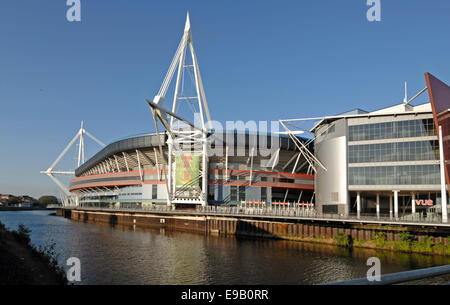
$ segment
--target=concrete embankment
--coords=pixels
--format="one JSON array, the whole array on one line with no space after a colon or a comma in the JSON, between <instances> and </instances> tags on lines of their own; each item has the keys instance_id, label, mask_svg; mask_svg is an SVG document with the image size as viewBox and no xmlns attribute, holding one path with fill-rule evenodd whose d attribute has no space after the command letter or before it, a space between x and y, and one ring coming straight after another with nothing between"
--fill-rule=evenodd
<instances>
[{"instance_id":1,"label":"concrete embankment","mask_svg":"<svg viewBox=\"0 0 450 305\"><path fill-rule=\"evenodd\" d=\"M308 220L302 219L295 220L291 219L259 219L255 217L245 216L228 217L204 215L193 215L187 211L184 215L181 211L176 214L168 213L161 213L99 210L57 209L57 215L83 222L107 224L113 226L128 226L132 228L161 228L197 232L207 234L226 234L264 238L273 238L368 248L395 250L401 251L450 255L449 235L450 231L449 227L410 225L386 225L340 222L335 222L313 219ZM429 250L424 247L414 248L414 241L418 246L427 243ZM431 249L433 245L439 245L439 252Z\"/></svg>"}]
</instances>

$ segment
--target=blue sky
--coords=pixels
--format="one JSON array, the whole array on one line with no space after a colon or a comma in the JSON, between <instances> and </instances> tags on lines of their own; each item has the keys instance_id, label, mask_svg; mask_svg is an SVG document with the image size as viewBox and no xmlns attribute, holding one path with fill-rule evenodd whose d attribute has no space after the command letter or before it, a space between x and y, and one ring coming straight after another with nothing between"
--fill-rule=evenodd
<instances>
[{"instance_id":1,"label":"blue sky","mask_svg":"<svg viewBox=\"0 0 450 305\"><path fill-rule=\"evenodd\" d=\"M144 98L152 98L158 91L183 32L186 10L190 12L194 42L213 120L269 120L337 114L357 107L372 110L399 103L403 97L403 82L408 81L409 97L426 86L424 72L429 72L450 84L449 50L450 4L448 0L382 1L381 22L368 22L366 18L366 0L278 1L201 1L81 0L81 22L67 22L65 0L1 0L0 7L0 193L27 194L38 197L44 194L58 194L57 188L50 179L38 172L47 168L75 134L83 119L87 130L106 143L128 135L154 131L154 124ZM75 146L57 169L74 168ZM100 148L87 139L87 152L90 156ZM425 94L418 102L428 101Z\"/></svg>"}]
</instances>

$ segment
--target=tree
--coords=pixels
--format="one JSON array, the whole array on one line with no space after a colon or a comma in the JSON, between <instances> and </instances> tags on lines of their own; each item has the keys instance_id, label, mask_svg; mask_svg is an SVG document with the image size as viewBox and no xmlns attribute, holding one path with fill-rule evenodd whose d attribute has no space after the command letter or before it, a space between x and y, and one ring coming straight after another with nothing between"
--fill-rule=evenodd
<instances>
[{"instance_id":1,"label":"tree","mask_svg":"<svg viewBox=\"0 0 450 305\"><path fill-rule=\"evenodd\" d=\"M38 201L39 205L43 206L52 205L58 205L59 203L58 199L54 196L41 196Z\"/></svg>"},{"instance_id":2,"label":"tree","mask_svg":"<svg viewBox=\"0 0 450 305\"><path fill-rule=\"evenodd\" d=\"M10 197L8 200L8 204L16 204L20 203L20 202L19 198L18 198L14 196Z\"/></svg>"}]
</instances>

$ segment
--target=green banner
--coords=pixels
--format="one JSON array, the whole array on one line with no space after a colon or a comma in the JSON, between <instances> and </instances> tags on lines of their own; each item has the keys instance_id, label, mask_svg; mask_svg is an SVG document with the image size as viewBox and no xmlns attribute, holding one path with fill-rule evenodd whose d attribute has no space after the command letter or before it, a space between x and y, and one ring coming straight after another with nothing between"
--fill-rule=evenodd
<instances>
[{"instance_id":1,"label":"green banner","mask_svg":"<svg viewBox=\"0 0 450 305\"><path fill-rule=\"evenodd\" d=\"M198 156L191 154L182 155L176 156L175 185L176 188L181 188L185 189L194 188L198 188L199 184L199 174L200 176L199 168L200 160Z\"/></svg>"}]
</instances>

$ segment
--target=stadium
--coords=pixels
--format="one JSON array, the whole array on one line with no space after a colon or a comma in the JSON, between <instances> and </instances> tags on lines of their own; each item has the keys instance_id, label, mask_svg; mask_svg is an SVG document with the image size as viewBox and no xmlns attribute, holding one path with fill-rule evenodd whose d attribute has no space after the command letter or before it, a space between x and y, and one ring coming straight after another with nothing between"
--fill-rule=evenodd
<instances>
[{"instance_id":1,"label":"stadium","mask_svg":"<svg viewBox=\"0 0 450 305\"><path fill-rule=\"evenodd\" d=\"M202 79L192 41L189 14L182 38L159 91L152 100L146 99L155 125L155 132L121 139L106 146L84 163L83 134L103 144L82 128L76 136L80 138L79 163L66 194L66 204L86 207L131 208L161 205L187 209L216 205L276 206L314 208L315 213L345 216L367 214L398 219L431 219L440 218L446 223L448 204L447 187L449 172L450 125L448 119L450 104L450 87L429 73L425 73L426 87L409 100L406 94L402 103L373 111L356 109L332 116L271 121L271 131L254 122L235 124L233 128L225 128L211 119ZM415 106L410 103L427 90L430 101ZM61 156L44 173L58 183L52 174L65 173L52 171ZM305 122L314 123L307 128L298 126ZM174 89L173 97L167 95L170 87Z\"/></svg>"},{"instance_id":2,"label":"stadium","mask_svg":"<svg viewBox=\"0 0 450 305\"><path fill-rule=\"evenodd\" d=\"M222 146L214 145L214 149L222 151L222 156L216 154L208 157L207 182L207 204L235 204L239 203L258 204L307 204L313 201L314 177L307 162L298 160L300 155L294 141L285 135L264 135L240 134L236 132L223 134L225 139ZM167 144L162 147L163 155L159 152L158 142L166 143L168 139L165 133L140 135L122 139L108 145L76 170L76 178L70 181L70 192L78 197L80 206L142 206L156 204L166 204L168 200L166 163L162 160L168 160L168 149ZM195 158L195 154L183 154L184 159L190 158L186 167L179 157L175 162L174 176L187 176L186 182L173 181L174 191L170 202L175 202L178 207L186 207L186 204L201 204L201 191L203 169L199 163L201 158ZM252 149L251 142L264 137L269 144L266 152L270 152L270 146L277 147L272 159L260 150ZM243 144L239 139L246 139ZM240 156L235 152L240 152Z\"/></svg>"}]
</instances>

